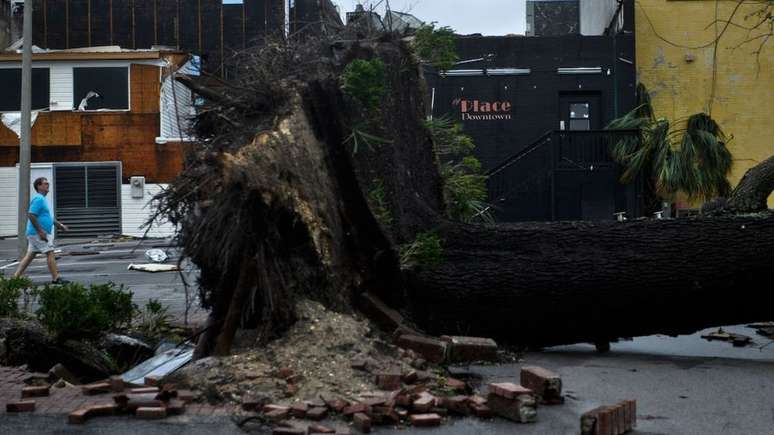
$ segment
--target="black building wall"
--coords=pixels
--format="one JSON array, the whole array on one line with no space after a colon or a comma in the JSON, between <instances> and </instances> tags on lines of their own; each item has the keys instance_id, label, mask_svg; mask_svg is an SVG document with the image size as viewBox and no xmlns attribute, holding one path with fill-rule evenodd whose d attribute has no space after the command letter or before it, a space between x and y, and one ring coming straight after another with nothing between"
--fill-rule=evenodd
<instances>
[{"instance_id":1,"label":"black building wall","mask_svg":"<svg viewBox=\"0 0 774 435\"><path fill-rule=\"evenodd\" d=\"M456 42L460 63L453 69L486 70L485 75L469 76L444 75L434 72L426 73L434 117L447 116L461 123L476 145L475 153L486 170L494 168L509 158L532 146L549 132L560 130L561 120L568 131L568 103L576 100L591 101L595 113L590 126L591 130L602 130L609 122L634 108L636 82L633 2L627 2L625 26L606 36L502 37L459 37ZM567 219L583 219L588 216L612 218L613 211L628 211L630 216L638 215L641 196L636 185L623 186L618 183L617 167L603 168L571 164L552 172L552 180L537 180L535 185L524 189L518 201L494 204L500 221ZM549 172L549 154L531 153L529 162L521 162L537 173ZM558 68L601 68L601 73L581 74L559 74ZM476 100L487 109L471 115L463 113L463 99L469 103ZM529 74L498 76L488 73L493 69L530 69ZM593 137L593 131L584 137Z\"/></svg>"},{"instance_id":2,"label":"black building wall","mask_svg":"<svg viewBox=\"0 0 774 435\"><path fill-rule=\"evenodd\" d=\"M506 76L444 77L435 73L427 74L428 85L434 93L433 113L435 117L447 115L463 123L466 132L475 139L480 159L485 168L490 168L530 145L546 132L560 129L560 100L563 95L584 95L597 96L599 100L599 117L595 126L598 130L611 120L633 108L636 79L634 65L618 59L634 60L633 36L622 35L618 37L598 36L532 37L461 37L457 39L458 54L461 60L477 59L492 53L492 60L458 65L458 69L509 68L531 69L528 75ZM459 103L461 99L489 102L510 102L511 109L508 118L497 117L491 120L463 120ZM557 74L557 68L602 67L602 74Z\"/></svg>"},{"instance_id":3,"label":"black building wall","mask_svg":"<svg viewBox=\"0 0 774 435\"><path fill-rule=\"evenodd\" d=\"M223 71L224 62L232 53L252 44L260 43L268 34L284 35L285 11L285 0L244 0L243 4L224 5L221 0L32 0L34 5L33 26L33 42L42 48L59 49L106 45L117 45L129 49L148 49L155 45L166 45L201 55L205 70L212 73L219 73Z\"/></svg>"}]
</instances>

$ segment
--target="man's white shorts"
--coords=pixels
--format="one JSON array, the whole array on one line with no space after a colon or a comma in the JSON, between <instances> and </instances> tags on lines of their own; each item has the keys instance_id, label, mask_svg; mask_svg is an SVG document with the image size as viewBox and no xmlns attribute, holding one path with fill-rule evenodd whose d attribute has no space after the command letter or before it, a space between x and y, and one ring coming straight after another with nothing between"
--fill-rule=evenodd
<instances>
[{"instance_id":1,"label":"man's white shorts","mask_svg":"<svg viewBox=\"0 0 774 435\"><path fill-rule=\"evenodd\" d=\"M29 235L27 236L29 244L29 252L34 253L41 253L45 254L54 250L53 238L53 234L46 234L47 241L42 240L38 235Z\"/></svg>"}]
</instances>

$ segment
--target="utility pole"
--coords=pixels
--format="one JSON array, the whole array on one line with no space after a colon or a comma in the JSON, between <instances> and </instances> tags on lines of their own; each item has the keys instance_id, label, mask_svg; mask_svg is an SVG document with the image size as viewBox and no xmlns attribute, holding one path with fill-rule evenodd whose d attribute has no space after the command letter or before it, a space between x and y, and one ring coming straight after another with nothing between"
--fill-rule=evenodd
<instances>
[{"instance_id":1,"label":"utility pole","mask_svg":"<svg viewBox=\"0 0 774 435\"><path fill-rule=\"evenodd\" d=\"M27 220L27 212L30 194L31 133L31 118L32 44L32 23L33 1L25 1L23 7L23 43L22 66L21 97L21 118L20 133L18 195L18 251L20 260L25 253L27 248L26 230Z\"/></svg>"}]
</instances>

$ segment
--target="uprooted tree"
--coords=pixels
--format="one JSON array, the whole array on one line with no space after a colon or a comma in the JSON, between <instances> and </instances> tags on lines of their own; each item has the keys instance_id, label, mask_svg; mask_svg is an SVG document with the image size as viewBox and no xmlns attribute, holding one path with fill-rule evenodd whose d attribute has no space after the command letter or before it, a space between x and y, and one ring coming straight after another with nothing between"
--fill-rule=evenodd
<instances>
[{"instance_id":1,"label":"uprooted tree","mask_svg":"<svg viewBox=\"0 0 774 435\"><path fill-rule=\"evenodd\" d=\"M734 213L715 212L714 216L675 220L634 220L626 222L559 222L508 224L464 224L446 219L443 188L432 136L425 123L423 70L409 43L390 34L374 40L317 39L301 44L270 43L243 56L236 70L238 79L228 83L180 79L209 100L195 126L200 140L179 179L159 199L159 211L180 226L179 240L184 254L201 269L200 288L202 303L211 310L206 329L198 341L197 356L228 354L237 328L258 328L263 341L282 334L295 320L294 302L301 297L313 298L335 309L349 310L360 293L371 292L403 311L428 333L489 336L506 343L537 345L605 340L622 336L693 331L709 325L762 320L771 316L771 291L764 285L774 252L774 217L765 209L773 172L771 160L750 172L730 200ZM381 70L384 88L378 99L365 100L341 78L358 59L380 67L359 66L365 75ZM424 239L440 241L439 261L403 262L400 253Z\"/></svg>"}]
</instances>

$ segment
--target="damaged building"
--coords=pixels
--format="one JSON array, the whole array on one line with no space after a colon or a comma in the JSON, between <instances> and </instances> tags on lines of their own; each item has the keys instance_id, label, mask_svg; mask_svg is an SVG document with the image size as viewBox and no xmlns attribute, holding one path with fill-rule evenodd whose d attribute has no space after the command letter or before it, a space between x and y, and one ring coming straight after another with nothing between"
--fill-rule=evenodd
<instances>
[{"instance_id":1,"label":"damaged building","mask_svg":"<svg viewBox=\"0 0 774 435\"><path fill-rule=\"evenodd\" d=\"M175 73L227 76L229 59L236 53L273 35L285 35L285 3L281 0L249 0L228 5L219 0L182 0L171 2L132 0L28 0L33 6L33 74L32 179L45 175L51 182L50 207L56 218L72 228L65 236L93 236L107 234L144 235L142 225L153 212L148 201L182 171L188 135L188 124L195 111L194 99L187 87L174 81ZM16 198L18 178L21 62L21 20L23 2L2 0L0 17L0 50L0 109L0 191L4 198ZM16 199L0 203L0 236L16 235ZM175 230L170 224L150 229L150 236L169 236Z\"/></svg>"},{"instance_id":2,"label":"damaged building","mask_svg":"<svg viewBox=\"0 0 774 435\"><path fill-rule=\"evenodd\" d=\"M38 50L33 54L32 131L32 178L47 177L50 182L49 206L56 218L72 228L67 236L93 236L107 234L144 235L140 227L152 212L147 205L153 195L174 179L182 169L188 126L193 109L193 98L190 91L172 79L174 73L198 74L198 59L176 51L150 50L124 50L117 47L103 47L67 50ZM0 236L16 235L21 69L21 54L9 51L0 53L0 109L3 118L0 127L0 190L5 201L0 204ZM151 236L169 236L175 229L168 225L151 229Z\"/></svg>"}]
</instances>

